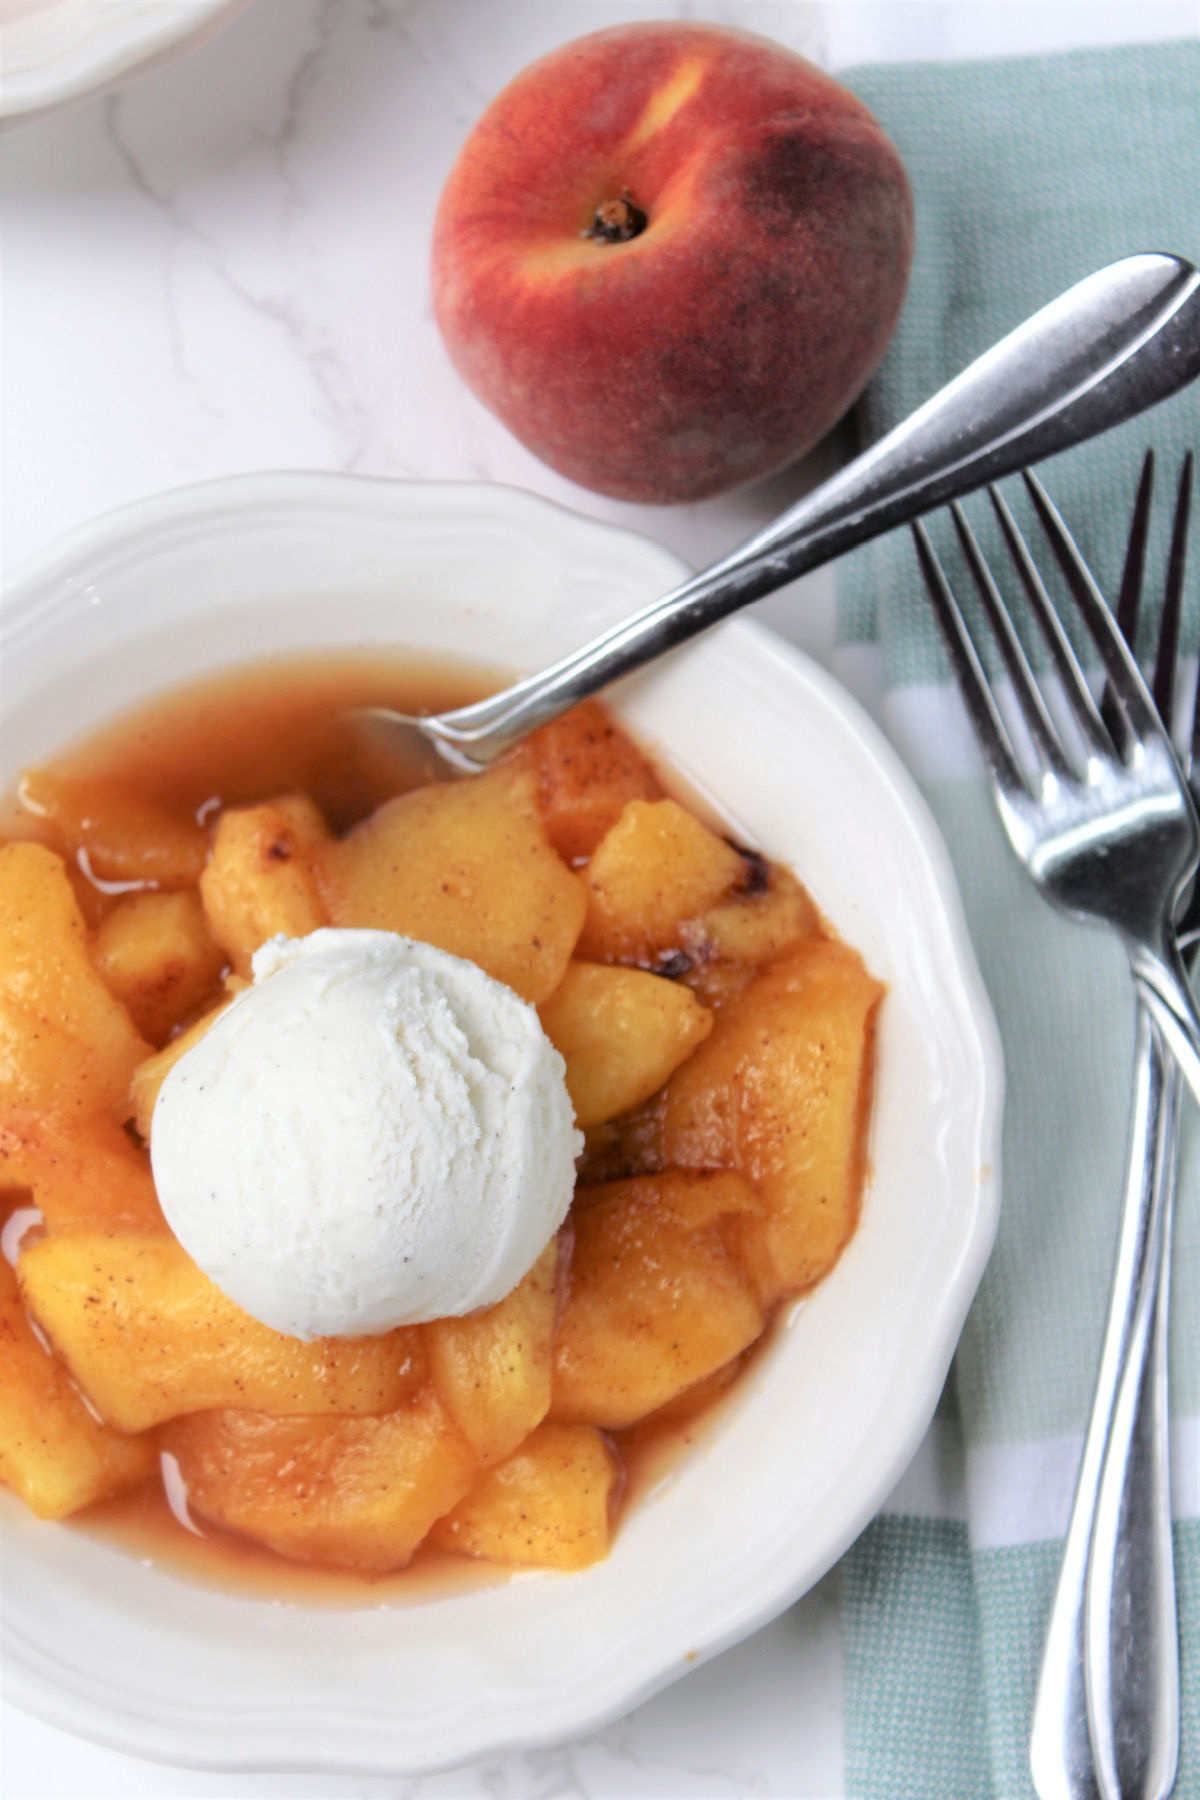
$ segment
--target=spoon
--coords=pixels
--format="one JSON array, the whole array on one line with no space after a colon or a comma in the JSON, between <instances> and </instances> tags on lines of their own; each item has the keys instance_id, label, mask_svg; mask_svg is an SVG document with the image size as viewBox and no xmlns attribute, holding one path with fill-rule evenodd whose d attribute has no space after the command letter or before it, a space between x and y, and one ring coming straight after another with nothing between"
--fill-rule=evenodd
<instances>
[{"instance_id":1,"label":"spoon","mask_svg":"<svg viewBox=\"0 0 1200 1800\"><path fill-rule=\"evenodd\" d=\"M1200 273L1181 257L1143 253L1117 261L1078 283L999 342L880 441L720 561L548 668L482 701L439 715L411 717L381 707L351 715L413 780L429 782L480 771L539 726L618 678L642 666L770 591L935 507L1121 423L1183 387L1200 372Z\"/></svg>"}]
</instances>

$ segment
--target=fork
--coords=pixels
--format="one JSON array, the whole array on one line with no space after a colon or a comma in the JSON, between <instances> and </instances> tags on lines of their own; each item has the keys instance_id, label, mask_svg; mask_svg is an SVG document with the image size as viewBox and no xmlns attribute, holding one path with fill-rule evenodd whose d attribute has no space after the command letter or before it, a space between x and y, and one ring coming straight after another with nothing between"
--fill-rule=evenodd
<instances>
[{"instance_id":1,"label":"fork","mask_svg":"<svg viewBox=\"0 0 1200 1800\"><path fill-rule=\"evenodd\" d=\"M1169 1258L1178 1146L1180 1079L1145 1008L1139 1007L1130 1129L1118 1240L1103 1346L1057 1586L1048 1622L1031 1732L1031 1769L1042 1800L1097 1793L1106 1797L1135 1792L1145 1800L1163 1800L1174 1784L1179 1742L1179 1665L1170 1515L1168 1373ZM1160 717L1172 719L1193 466L1189 451L1179 477L1152 689ZM1129 645L1135 644L1154 470L1154 452L1147 452L1137 493L1117 611L1117 621ZM1196 760L1200 697L1197 692L1192 709L1191 745L1182 759L1186 773ZM1185 943L1200 920L1199 887L1179 928Z\"/></svg>"},{"instance_id":2,"label":"fork","mask_svg":"<svg viewBox=\"0 0 1200 1800\"><path fill-rule=\"evenodd\" d=\"M1172 931L1176 905L1197 853L1197 823L1170 743L1110 613L1044 489L1026 473L1035 508L1107 672L1110 686L1103 710L1097 708L1023 538L1002 496L989 489L1006 544L1052 658L1077 744L1058 730L984 557L960 507L952 509L958 536L1008 676L1026 740L1022 757L925 530L914 526L922 572L992 779L997 806L1012 846L1046 896L1067 913L1113 924L1125 942L1140 999L1138 1081L1129 1159L1139 1193L1127 1203L1142 1225L1122 1230L1117 1276L1133 1299L1132 1316L1109 1325L1099 1383L1121 1424L1093 1416L1079 1486L1104 1495L1097 1522L1073 1519L1047 1644L1030 1753L1035 1783L1044 1800L1164 1796L1173 1782L1178 1735L1178 1676L1168 1510L1164 1537L1165 1462L1157 1512L1149 1519L1124 1503L1141 1488L1126 1485L1131 1445L1165 1416L1165 1248L1170 1222L1171 1129L1177 1109L1178 1080L1163 1053L1163 1039L1175 1051L1196 1017ZM1148 1683L1139 1676L1133 1707L1113 1691L1114 1595L1130 1600L1128 1581L1148 1566L1153 1576L1148 1603L1130 1621L1155 1650ZM1156 1750L1155 1786L1122 1787L1147 1713ZM1150 477L1144 478L1123 589L1127 602L1144 542ZM1173 677L1177 626L1166 625L1158 687ZM1195 1090L1194 1056L1179 1056L1179 1066ZM1139 1407L1145 1368L1152 1370L1150 1405ZM1183 1003L1166 1025L1163 992ZM1136 1349L1142 1365L1122 1371L1122 1359ZM1075 1514L1091 1509L1078 1497Z\"/></svg>"},{"instance_id":3,"label":"fork","mask_svg":"<svg viewBox=\"0 0 1200 1800\"><path fill-rule=\"evenodd\" d=\"M1045 490L1031 472L1022 476L1110 686L1111 724L1105 723L1024 538L998 488L987 488L1009 551L1054 666L1071 733L1060 732L961 504L950 506L954 523L1008 677L1030 756L1023 758L1014 744L968 628L921 520L912 525L921 568L972 725L991 776L994 797L1010 845L1045 898L1073 918L1103 922L1116 930L1126 950L1134 983L1194 1094L1200 1101L1200 1021L1173 928L1179 901L1200 859L1200 825L1172 745L1130 652L1098 588Z\"/></svg>"}]
</instances>

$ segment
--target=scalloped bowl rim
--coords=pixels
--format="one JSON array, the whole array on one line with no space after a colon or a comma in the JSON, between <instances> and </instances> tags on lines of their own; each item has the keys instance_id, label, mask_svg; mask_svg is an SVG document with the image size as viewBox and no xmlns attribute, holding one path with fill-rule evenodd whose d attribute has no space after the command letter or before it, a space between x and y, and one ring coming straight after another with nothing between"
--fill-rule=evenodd
<instances>
[{"instance_id":1,"label":"scalloped bowl rim","mask_svg":"<svg viewBox=\"0 0 1200 1800\"><path fill-rule=\"evenodd\" d=\"M25 40L27 58L31 44L36 54L13 67L0 59L0 119L16 120L102 90L133 70L182 50L221 24L223 15L241 11L250 0L189 0L182 8L176 0L140 0L132 7L127 1L121 6L87 11L78 6L47 7L45 15L16 21L4 28L9 54Z\"/></svg>"},{"instance_id":2,"label":"scalloped bowl rim","mask_svg":"<svg viewBox=\"0 0 1200 1800\"><path fill-rule=\"evenodd\" d=\"M612 690L613 707L742 833L796 864L827 917L890 985L881 1014L870 1179L859 1230L828 1280L795 1305L715 1426L625 1518L608 1560L578 1575L526 1574L469 1593L340 1611L263 1603L191 1584L78 1532L39 1524L3 1493L5 1697L45 1720L121 1751L208 1769L420 1773L573 1737L619 1715L775 1616L819 1580L875 1513L907 1466L931 1418L998 1225L1003 1064L998 1033L970 943L949 857L921 793L880 731L826 671L755 623L734 619ZM125 507L83 527L12 576L0 631L7 695L0 737L0 775L189 673L283 650L402 642L520 669L550 660L676 583L683 565L657 543L514 489L285 472L212 481Z\"/></svg>"}]
</instances>

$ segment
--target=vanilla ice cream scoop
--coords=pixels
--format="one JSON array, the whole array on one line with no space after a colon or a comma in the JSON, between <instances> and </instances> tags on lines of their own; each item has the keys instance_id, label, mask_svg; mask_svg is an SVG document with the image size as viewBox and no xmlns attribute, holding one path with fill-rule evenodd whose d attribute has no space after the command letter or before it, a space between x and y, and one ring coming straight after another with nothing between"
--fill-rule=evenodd
<instances>
[{"instance_id":1,"label":"vanilla ice cream scoop","mask_svg":"<svg viewBox=\"0 0 1200 1800\"><path fill-rule=\"evenodd\" d=\"M150 1126L152 1166L163 1213L185 1250L230 1299L262 1322L295 1338L366 1335L495 1303L520 1281L563 1220L571 1199L582 1135L575 1130L562 1057L546 1037L534 1008L470 961L386 931L323 929L299 940L272 939L253 958L254 985L239 995L168 1072Z\"/></svg>"}]
</instances>

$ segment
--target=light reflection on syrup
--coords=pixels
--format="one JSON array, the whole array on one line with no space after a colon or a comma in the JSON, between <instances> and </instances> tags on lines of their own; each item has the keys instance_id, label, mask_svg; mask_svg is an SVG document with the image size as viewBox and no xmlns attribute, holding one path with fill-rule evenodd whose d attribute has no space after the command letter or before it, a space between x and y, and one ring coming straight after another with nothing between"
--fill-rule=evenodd
<instances>
[{"instance_id":1,"label":"light reflection on syrup","mask_svg":"<svg viewBox=\"0 0 1200 1800\"><path fill-rule=\"evenodd\" d=\"M75 855L76 864L84 877L98 892L108 896L117 896L129 893L155 891L159 889L159 882L153 878L121 880L104 879L93 870L87 848L81 845L77 849Z\"/></svg>"},{"instance_id":2,"label":"light reflection on syrup","mask_svg":"<svg viewBox=\"0 0 1200 1800\"><path fill-rule=\"evenodd\" d=\"M11 1268L15 1269L18 1257L27 1237L34 1232L43 1233L45 1224L44 1215L36 1205L16 1206L9 1215L0 1234L0 1253Z\"/></svg>"},{"instance_id":3,"label":"light reflection on syrup","mask_svg":"<svg viewBox=\"0 0 1200 1800\"><path fill-rule=\"evenodd\" d=\"M162 1451L159 1458L163 1494L172 1515L182 1528L198 1537L205 1535L192 1516L189 1505L187 1484L177 1458L169 1452Z\"/></svg>"}]
</instances>

